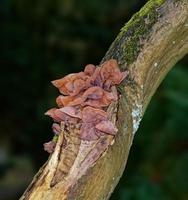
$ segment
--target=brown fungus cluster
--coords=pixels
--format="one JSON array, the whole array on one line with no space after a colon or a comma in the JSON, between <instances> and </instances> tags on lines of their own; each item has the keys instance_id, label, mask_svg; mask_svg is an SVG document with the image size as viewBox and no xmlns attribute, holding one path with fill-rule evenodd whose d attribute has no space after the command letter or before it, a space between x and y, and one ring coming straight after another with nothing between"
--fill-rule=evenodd
<instances>
[{"instance_id":1,"label":"brown fungus cluster","mask_svg":"<svg viewBox=\"0 0 188 200\"><path fill-rule=\"evenodd\" d=\"M60 133L60 123L69 124L81 124L80 137L83 140L95 140L104 134L115 135L117 131L117 129L114 125L109 119L108 113L106 111L108 107L113 101L117 101L118 97L116 88L115 86L121 83L122 80L127 76L127 72L122 72L120 71L116 60L110 59L102 64L101 66L97 67L91 64L86 65L84 72L77 73L68 75L61 79L56 80L51 83L58 88L61 94L56 100L58 108L53 108L47 111L45 114L53 118L54 122L55 122L52 126L53 131L56 135Z\"/></svg>"}]
</instances>

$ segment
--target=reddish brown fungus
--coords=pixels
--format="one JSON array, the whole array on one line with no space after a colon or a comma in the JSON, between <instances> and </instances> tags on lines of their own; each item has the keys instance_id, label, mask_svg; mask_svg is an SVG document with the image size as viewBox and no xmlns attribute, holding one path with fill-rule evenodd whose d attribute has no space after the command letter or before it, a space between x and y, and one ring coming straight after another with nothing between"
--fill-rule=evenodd
<instances>
[{"instance_id":1,"label":"reddish brown fungus","mask_svg":"<svg viewBox=\"0 0 188 200\"><path fill-rule=\"evenodd\" d=\"M93 64L89 64L85 66L85 67L84 73L87 75L92 76L95 71L96 68Z\"/></svg>"},{"instance_id":2,"label":"reddish brown fungus","mask_svg":"<svg viewBox=\"0 0 188 200\"><path fill-rule=\"evenodd\" d=\"M117 129L113 124L112 122L108 120L109 121L102 121L95 126L95 128L99 131L112 135L115 135L117 131Z\"/></svg>"},{"instance_id":3,"label":"reddish brown fungus","mask_svg":"<svg viewBox=\"0 0 188 200\"><path fill-rule=\"evenodd\" d=\"M52 129L54 133L54 134L59 135L59 134L61 131L60 125L56 123L53 123L52 125Z\"/></svg>"},{"instance_id":4,"label":"reddish brown fungus","mask_svg":"<svg viewBox=\"0 0 188 200\"><path fill-rule=\"evenodd\" d=\"M113 59L112 59L110 60L109 60L103 63L101 66L100 74L102 79L103 80L109 84L109 82L110 80L112 85L116 85L120 84L123 79L127 76L127 72L121 72L119 69L117 61Z\"/></svg>"},{"instance_id":5,"label":"reddish brown fungus","mask_svg":"<svg viewBox=\"0 0 188 200\"><path fill-rule=\"evenodd\" d=\"M96 99L94 100L101 99L103 97L104 93L104 91L101 87L97 86L94 86L89 88L83 93L82 97L84 100L91 99Z\"/></svg>"},{"instance_id":6,"label":"reddish brown fungus","mask_svg":"<svg viewBox=\"0 0 188 200\"><path fill-rule=\"evenodd\" d=\"M101 78L100 73L101 68L99 67L97 67L92 75L88 80L89 84L91 84L93 86L97 86L102 87L103 86L103 82Z\"/></svg>"},{"instance_id":7,"label":"reddish brown fungus","mask_svg":"<svg viewBox=\"0 0 188 200\"><path fill-rule=\"evenodd\" d=\"M97 135L96 130L93 124L91 123L83 123L81 127L80 134L80 138L84 140L89 140L87 141L95 140L99 138L99 135Z\"/></svg>"},{"instance_id":8,"label":"reddish brown fungus","mask_svg":"<svg viewBox=\"0 0 188 200\"><path fill-rule=\"evenodd\" d=\"M105 107L109 105L112 101L116 101L117 99L117 95L111 92L108 92L104 90L100 87L98 86L88 88L83 94L82 92L79 96L71 97L73 96L68 96L62 97L64 96L59 96L56 100L57 103L59 107L66 106L79 106L77 105L84 106L90 106L98 108Z\"/></svg>"},{"instance_id":9,"label":"reddish brown fungus","mask_svg":"<svg viewBox=\"0 0 188 200\"><path fill-rule=\"evenodd\" d=\"M109 117L108 116L107 112L104 111L100 109L98 109L91 107L88 106L84 108L82 112L82 121L85 123L90 123L92 122L97 123L101 121L105 120Z\"/></svg>"},{"instance_id":10,"label":"reddish brown fungus","mask_svg":"<svg viewBox=\"0 0 188 200\"><path fill-rule=\"evenodd\" d=\"M54 121L58 122L65 121L63 122L73 123L77 123L79 118L81 118L80 115L81 114L76 114L76 111L72 107L70 108L64 107L59 109L53 108L51 109L45 113L47 115L53 118L54 120Z\"/></svg>"},{"instance_id":11,"label":"reddish brown fungus","mask_svg":"<svg viewBox=\"0 0 188 200\"><path fill-rule=\"evenodd\" d=\"M77 73L68 75L61 79L56 80L52 82L55 87L57 87L62 95L58 96L56 100L59 109L55 108L48 110L46 114L53 118L55 122L75 123L81 123L80 137L85 140L94 140L101 136L105 134L116 135L117 130L114 124L109 120L108 113L104 111L113 101L117 101L118 97L117 90L115 86L116 85L120 84L123 79L127 76L128 72L120 72L117 61L113 59L110 59L98 67L91 64L86 65L84 72ZM59 134L61 130L59 124L55 123L52 127L54 133ZM46 149L51 150L50 144L46 143Z\"/></svg>"},{"instance_id":12,"label":"reddish brown fungus","mask_svg":"<svg viewBox=\"0 0 188 200\"><path fill-rule=\"evenodd\" d=\"M57 108L53 108L49 110L44 114L50 116L53 120L57 122L61 122L63 120L62 117L57 115L56 110L59 110Z\"/></svg>"},{"instance_id":13,"label":"reddish brown fungus","mask_svg":"<svg viewBox=\"0 0 188 200\"><path fill-rule=\"evenodd\" d=\"M56 145L56 142L52 141L48 142L43 144L44 148L44 150L48 152L49 153L53 153L54 150Z\"/></svg>"},{"instance_id":14,"label":"reddish brown fungus","mask_svg":"<svg viewBox=\"0 0 188 200\"><path fill-rule=\"evenodd\" d=\"M67 106L67 107L60 108L59 110L64 113L70 116L71 117L81 119L82 117L81 112L80 112L74 107Z\"/></svg>"},{"instance_id":15,"label":"reddish brown fungus","mask_svg":"<svg viewBox=\"0 0 188 200\"><path fill-rule=\"evenodd\" d=\"M70 102L74 101L75 97L71 96L65 96L61 95L57 97L56 100L57 105L61 108L61 107L68 106Z\"/></svg>"},{"instance_id":16,"label":"reddish brown fungus","mask_svg":"<svg viewBox=\"0 0 188 200\"><path fill-rule=\"evenodd\" d=\"M67 88L66 89L66 84L70 82L75 78L75 74L70 74L61 79L59 79L52 81L52 84L60 90L60 94L61 93L65 95L69 95L69 92Z\"/></svg>"},{"instance_id":17,"label":"reddish brown fungus","mask_svg":"<svg viewBox=\"0 0 188 200\"><path fill-rule=\"evenodd\" d=\"M105 107L109 106L112 101L116 101L117 99L117 97L111 92L106 92L108 91L103 90L103 94L101 98L100 99L88 98L86 100L84 104L84 105L89 106L90 106L98 108ZM93 95L94 97L94 94Z\"/></svg>"},{"instance_id":18,"label":"reddish brown fungus","mask_svg":"<svg viewBox=\"0 0 188 200\"><path fill-rule=\"evenodd\" d=\"M114 135L117 131L114 125L110 122L108 118L108 114L104 111L100 109L96 109L91 107L85 107L82 112L82 119L83 123L82 124L80 133L80 137L85 140L94 140L98 138L100 136L106 134L104 133Z\"/></svg>"},{"instance_id":19,"label":"reddish brown fungus","mask_svg":"<svg viewBox=\"0 0 188 200\"><path fill-rule=\"evenodd\" d=\"M73 96L79 94L84 88L85 90L86 84L86 80L90 77L83 72L79 72L81 73L71 74L69 75L64 77L64 78L53 81L52 82L53 85L58 88L61 93L65 95L69 95Z\"/></svg>"}]
</instances>

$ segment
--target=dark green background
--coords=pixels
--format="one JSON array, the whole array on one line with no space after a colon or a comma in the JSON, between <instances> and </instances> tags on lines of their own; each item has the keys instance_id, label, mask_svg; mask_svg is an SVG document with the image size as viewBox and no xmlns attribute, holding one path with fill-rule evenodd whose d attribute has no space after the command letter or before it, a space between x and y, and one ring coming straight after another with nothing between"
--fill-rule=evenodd
<instances>
[{"instance_id":1,"label":"dark green background","mask_svg":"<svg viewBox=\"0 0 188 200\"><path fill-rule=\"evenodd\" d=\"M88 63L98 64L123 25L146 1L136 0L39 0L1 0L0 5L0 83L1 93L0 138L0 200L16 200L22 193L40 166L46 161L48 154L43 151L43 143L52 138L51 127L52 121L44 115L44 112L55 105L55 98L59 92L51 85L50 81L61 77L71 72L77 72L83 69L84 65ZM184 200L188 199L188 85L188 57L184 57L169 74L156 93L144 117L139 130L136 134L125 173L110 200Z\"/></svg>"}]
</instances>

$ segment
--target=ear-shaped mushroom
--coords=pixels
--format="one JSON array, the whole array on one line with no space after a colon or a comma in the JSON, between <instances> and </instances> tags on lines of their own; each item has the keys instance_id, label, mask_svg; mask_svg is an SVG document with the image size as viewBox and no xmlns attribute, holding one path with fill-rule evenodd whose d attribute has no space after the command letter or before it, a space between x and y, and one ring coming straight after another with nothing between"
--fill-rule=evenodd
<instances>
[{"instance_id":1,"label":"ear-shaped mushroom","mask_svg":"<svg viewBox=\"0 0 188 200\"><path fill-rule=\"evenodd\" d=\"M97 140L99 137L99 135L97 135L96 130L93 124L91 123L83 123L81 127L80 133L80 137L81 139L89 141L93 140Z\"/></svg>"},{"instance_id":2,"label":"ear-shaped mushroom","mask_svg":"<svg viewBox=\"0 0 188 200\"><path fill-rule=\"evenodd\" d=\"M86 105L98 108L103 107L105 107L109 105L112 101L116 101L117 99L117 93L112 92L108 92L101 88L97 86L89 88L83 95L84 100L85 98L85 104L83 105Z\"/></svg>"},{"instance_id":3,"label":"ear-shaped mushroom","mask_svg":"<svg viewBox=\"0 0 188 200\"><path fill-rule=\"evenodd\" d=\"M60 106L60 108L65 106L69 106L70 102L73 102L74 101L76 97L72 96L65 96L61 95L56 98L56 102L58 106L59 108Z\"/></svg>"},{"instance_id":4,"label":"ear-shaped mushroom","mask_svg":"<svg viewBox=\"0 0 188 200\"><path fill-rule=\"evenodd\" d=\"M84 73L87 75L92 76L95 71L96 68L93 64L89 64L85 66L85 67Z\"/></svg>"},{"instance_id":5,"label":"ear-shaped mushroom","mask_svg":"<svg viewBox=\"0 0 188 200\"><path fill-rule=\"evenodd\" d=\"M57 108L53 108L49 110L44 114L50 116L53 120L57 122L61 122L63 119L63 117L59 115L58 115L56 111L59 110Z\"/></svg>"},{"instance_id":6,"label":"ear-shaped mushroom","mask_svg":"<svg viewBox=\"0 0 188 200\"><path fill-rule=\"evenodd\" d=\"M108 92L104 90L101 87L97 86L96 86L88 88L84 93L79 94L79 96L71 97L73 96L68 96L62 97L64 96L59 96L56 100L57 103L59 107L66 106L79 106L77 105L84 106L90 106L98 108L105 107L109 105L112 101L116 101L117 99L117 94L116 94L112 92Z\"/></svg>"},{"instance_id":7,"label":"ear-shaped mushroom","mask_svg":"<svg viewBox=\"0 0 188 200\"><path fill-rule=\"evenodd\" d=\"M93 108L93 107L88 106L86 107L82 110L82 119L83 123L97 123L101 121L106 120L108 117L108 113L100 109Z\"/></svg>"},{"instance_id":8,"label":"ear-shaped mushroom","mask_svg":"<svg viewBox=\"0 0 188 200\"><path fill-rule=\"evenodd\" d=\"M65 123L69 122L67 123L77 123L80 118L81 118L81 114L79 113L77 113L76 108L72 107L64 107L59 109L53 108L51 109L45 113L47 115L53 118L55 120L53 121L59 122L64 121Z\"/></svg>"},{"instance_id":9,"label":"ear-shaped mushroom","mask_svg":"<svg viewBox=\"0 0 188 200\"><path fill-rule=\"evenodd\" d=\"M108 121L102 121L95 126L95 127L97 130L107 134L114 135L117 133L117 129L111 121L107 120Z\"/></svg>"},{"instance_id":10,"label":"ear-shaped mushroom","mask_svg":"<svg viewBox=\"0 0 188 200\"><path fill-rule=\"evenodd\" d=\"M112 92L108 92L99 87L95 86L97 87L89 88L87 94L88 95L89 95L87 99L85 101L84 105L87 106L91 106L96 108L100 108L109 106L112 101L116 101L117 99L117 94L116 94ZM98 98L90 98L95 96L96 92L95 93L93 92L97 89L96 88L100 91L101 91L102 95L101 97L97 99Z\"/></svg>"},{"instance_id":11,"label":"ear-shaped mushroom","mask_svg":"<svg viewBox=\"0 0 188 200\"><path fill-rule=\"evenodd\" d=\"M83 72L81 72L79 73L71 74L64 77L64 78L52 81L52 84L59 89L60 92L65 95L69 95L74 96L78 94L87 87L86 84L86 80L90 77Z\"/></svg>"},{"instance_id":12,"label":"ear-shaped mushroom","mask_svg":"<svg viewBox=\"0 0 188 200\"><path fill-rule=\"evenodd\" d=\"M82 117L81 112L79 111L74 107L67 106L65 107L59 109L59 110L69 116L75 118L81 119Z\"/></svg>"},{"instance_id":13,"label":"ear-shaped mushroom","mask_svg":"<svg viewBox=\"0 0 188 200\"><path fill-rule=\"evenodd\" d=\"M43 144L44 148L44 150L48 152L49 153L53 153L56 145L56 142L52 141L48 142Z\"/></svg>"},{"instance_id":14,"label":"ear-shaped mushroom","mask_svg":"<svg viewBox=\"0 0 188 200\"><path fill-rule=\"evenodd\" d=\"M108 82L108 85L110 80L112 85L116 85L120 84L122 80L126 77L128 73L126 72L121 72L119 69L117 61L115 59L111 59L105 62L101 65L100 75L102 79L103 80Z\"/></svg>"},{"instance_id":15,"label":"ear-shaped mushroom","mask_svg":"<svg viewBox=\"0 0 188 200\"><path fill-rule=\"evenodd\" d=\"M91 141L89 140L94 140L98 139L99 135L97 135L95 125L100 121L106 120L108 116L108 114L104 111L99 109L95 109L87 106L87 107L84 108L82 112L82 124L80 132L80 137L81 139Z\"/></svg>"},{"instance_id":16,"label":"ear-shaped mushroom","mask_svg":"<svg viewBox=\"0 0 188 200\"><path fill-rule=\"evenodd\" d=\"M114 135L117 131L116 127L108 120L108 115L105 111L98 109L97 109L90 107L85 107L82 112L82 120L83 122L81 128L80 135L81 139L86 140L95 140L99 137L105 134L109 134Z\"/></svg>"},{"instance_id":17,"label":"ear-shaped mushroom","mask_svg":"<svg viewBox=\"0 0 188 200\"><path fill-rule=\"evenodd\" d=\"M52 129L54 133L54 134L59 135L61 131L61 128L59 124L55 123L52 124Z\"/></svg>"},{"instance_id":18,"label":"ear-shaped mushroom","mask_svg":"<svg viewBox=\"0 0 188 200\"><path fill-rule=\"evenodd\" d=\"M104 82L105 81L101 79L100 72L101 68L99 67L97 67L92 75L88 80L89 84L91 84L93 86L98 86L102 88Z\"/></svg>"},{"instance_id":19,"label":"ear-shaped mushroom","mask_svg":"<svg viewBox=\"0 0 188 200\"><path fill-rule=\"evenodd\" d=\"M75 74L70 74L61 79L59 79L52 81L52 84L59 89L60 93L61 93L65 95L69 95L69 91L70 87L69 89L65 87L67 86L66 85L70 82L75 79ZM72 87L71 89L73 89Z\"/></svg>"}]
</instances>

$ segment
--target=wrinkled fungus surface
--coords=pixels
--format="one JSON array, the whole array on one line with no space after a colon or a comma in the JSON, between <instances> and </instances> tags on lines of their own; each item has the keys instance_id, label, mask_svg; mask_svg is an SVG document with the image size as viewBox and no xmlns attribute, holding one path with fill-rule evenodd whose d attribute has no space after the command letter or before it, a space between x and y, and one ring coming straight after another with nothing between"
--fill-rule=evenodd
<instances>
[{"instance_id":1,"label":"wrinkled fungus surface","mask_svg":"<svg viewBox=\"0 0 188 200\"><path fill-rule=\"evenodd\" d=\"M54 151L56 144L57 143L53 141L49 141L51 142L44 143L44 150L48 152L48 153L52 153Z\"/></svg>"},{"instance_id":2,"label":"wrinkled fungus surface","mask_svg":"<svg viewBox=\"0 0 188 200\"><path fill-rule=\"evenodd\" d=\"M101 136L107 134L112 135L116 135L117 129L113 123L109 119L108 113L106 111L108 107L113 101L117 101L118 97L117 91L115 86L121 83L128 73L120 71L116 60L110 59L101 65L97 67L91 64L86 65L84 72L77 73L68 75L63 78L56 80L52 81L52 84L59 89L61 95L57 97L56 102L59 108L53 108L47 111L45 114L51 117L55 122L52 126L53 131L57 136L61 130L60 125L63 121L64 125L81 123L80 138L83 140L96 140ZM53 145L50 142L45 144L45 150L51 153Z\"/></svg>"}]
</instances>

